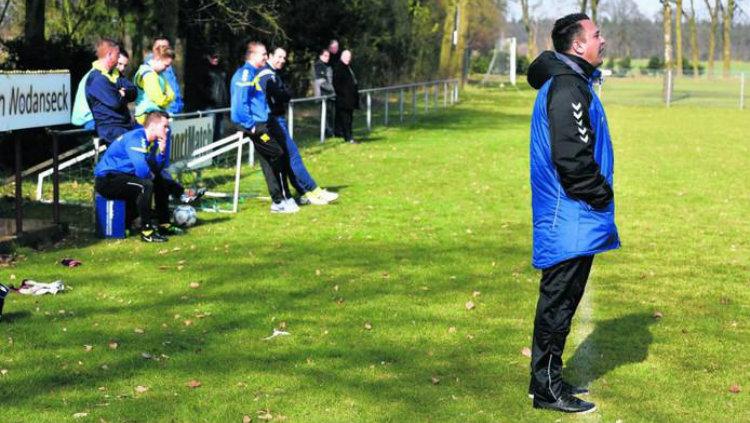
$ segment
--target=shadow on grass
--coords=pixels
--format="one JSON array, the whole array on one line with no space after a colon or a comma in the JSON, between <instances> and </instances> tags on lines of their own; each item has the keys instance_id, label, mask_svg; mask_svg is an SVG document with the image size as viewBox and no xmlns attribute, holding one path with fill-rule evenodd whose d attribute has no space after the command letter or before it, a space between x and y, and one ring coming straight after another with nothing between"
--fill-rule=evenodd
<instances>
[{"instance_id":1,"label":"shadow on grass","mask_svg":"<svg viewBox=\"0 0 750 423\"><path fill-rule=\"evenodd\" d=\"M485 397L496 380L479 379L463 386L457 378L484 372L475 354L495 349L494 336L470 342L452 342L414 333L414 328L447 328L462 320L431 310L429 304L459 295L463 298L470 286L477 287L479 275L457 273L460 279L475 280L465 285L435 271L420 275L419 270L453 262L458 269L467 252L464 244L436 246L430 244L354 242L328 245L300 240L282 250L247 240L242 249L253 250L257 261L251 264L238 255L231 267L218 254L201 265L203 290L184 290L164 295L147 295L128 305L104 300L75 305L75 315L16 313L15 323L24 332L42 329L39 337L16 334L17 342L37 357L50 351L64 354L65 359L55 359L51 370L39 373L35 360L15 364L17 375L33 372L33 384L22 378L5 380L0 387L0 395L12 398L13 407L32 407L36 398L53 389L71 388L89 390L149 372L167 371L175 375L210 374L233 380L239 375L296 378L331 395L351 395L363 401L378 397L395 416L417 412L428 416L436 411L436 396L459 390L472 397ZM472 255L489 262L499 256L521 260L527 256L526 245L510 243L501 246L493 242L472 245ZM314 257L323 257L342 271L331 278L307 280L303 275L283 283L268 283L269 275L284 273L287 262L296 274L314 275ZM133 258L114 255L102 274L80 282L78 288L91 289L100 278L128 282L125 275L109 269L121 269ZM288 320L294 339L269 342L259 340L271 331L270 315ZM213 316L198 321L188 327L172 322L174 314L205 307L214 310ZM107 318L121 314L130 322L135 314L145 325L145 334L135 334L129 324L107 324ZM243 350L229 351L221 348L238 331L249 337ZM67 361L84 360L81 348L85 343L97 346L84 367L66 367ZM351 282L358 274L378 274L391 273L384 281ZM141 351L167 354L170 359L159 363L141 358ZM123 346L115 353L103 346L113 338ZM429 381L434 374L446 379L438 388ZM363 331L362 322L371 319L376 329ZM397 311L405 304L411 304L399 312L382 314L382 307ZM310 265L299 262L298 257L311 257ZM62 323L70 329L63 334L57 330ZM375 367L390 377L376 377ZM341 292L331 291L333 285L342 287ZM373 307L373 301L390 302ZM513 331L512 327L501 325L504 331ZM350 254L352 249L368 254ZM427 353L440 357L432 361ZM429 291L419 288L429 284ZM106 363L109 370L99 370Z\"/></svg>"},{"instance_id":2,"label":"shadow on grass","mask_svg":"<svg viewBox=\"0 0 750 423\"><path fill-rule=\"evenodd\" d=\"M571 380L582 386L586 386L621 366L644 362L648 356L649 345L654 341L649 326L657 322L651 314L641 312L603 321L597 323L595 329L583 342L568 361L566 371L571 376Z\"/></svg>"}]
</instances>

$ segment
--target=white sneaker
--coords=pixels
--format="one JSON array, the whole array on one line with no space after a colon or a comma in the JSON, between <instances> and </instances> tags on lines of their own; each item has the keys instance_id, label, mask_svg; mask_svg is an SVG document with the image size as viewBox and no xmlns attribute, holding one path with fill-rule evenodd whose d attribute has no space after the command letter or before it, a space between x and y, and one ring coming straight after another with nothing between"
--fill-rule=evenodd
<instances>
[{"instance_id":1,"label":"white sneaker","mask_svg":"<svg viewBox=\"0 0 750 423\"><path fill-rule=\"evenodd\" d=\"M316 205L324 205L328 204L328 201L324 200L326 199L321 196L315 191L319 191L320 190L316 190L314 191L310 191L304 194L305 195L301 198L305 198L309 204Z\"/></svg>"},{"instance_id":2,"label":"white sneaker","mask_svg":"<svg viewBox=\"0 0 750 423\"><path fill-rule=\"evenodd\" d=\"M318 196L322 198L326 201L330 203L335 201L339 198L339 194L337 193L328 191L324 189L320 189L319 193L318 191Z\"/></svg>"},{"instance_id":3,"label":"white sneaker","mask_svg":"<svg viewBox=\"0 0 750 423\"><path fill-rule=\"evenodd\" d=\"M293 209L289 204L287 200L276 203L272 203L271 207L270 209L271 213L282 213L286 214L295 213L299 211L299 207L295 205L297 209Z\"/></svg>"},{"instance_id":4,"label":"white sneaker","mask_svg":"<svg viewBox=\"0 0 750 423\"><path fill-rule=\"evenodd\" d=\"M289 209L291 213L297 212L301 209L300 208L297 204L294 198L289 198L285 200L287 209Z\"/></svg>"}]
</instances>

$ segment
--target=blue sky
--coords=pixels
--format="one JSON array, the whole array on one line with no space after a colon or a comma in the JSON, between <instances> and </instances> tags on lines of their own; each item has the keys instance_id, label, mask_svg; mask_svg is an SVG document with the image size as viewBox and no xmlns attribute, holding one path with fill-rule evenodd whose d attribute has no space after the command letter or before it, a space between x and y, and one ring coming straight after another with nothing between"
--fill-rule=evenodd
<instances>
[{"instance_id":1,"label":"blue sky","mask_svg":"<svg viewBox=\"0 0 750 423\"><path fill-rule=\"evenodd\" d=\"M538 5L535 9L535 13L540 16L549 17L563 16L565 14L578 11L578 0L530 0L532 5ZM657 12L662 9L660 0L634 0L639 7L641 11L646 17L653 18ZM510 16L516 18L520 18L520 8L517 0L508 0L508 7ZM705 16L705 3L701 0L695 0L695 5L698 17ZM600 0L600 4L606 4L609 0ZM689 0L685 0L685 8L689 7Z\"/></svg>"}]
</instances>

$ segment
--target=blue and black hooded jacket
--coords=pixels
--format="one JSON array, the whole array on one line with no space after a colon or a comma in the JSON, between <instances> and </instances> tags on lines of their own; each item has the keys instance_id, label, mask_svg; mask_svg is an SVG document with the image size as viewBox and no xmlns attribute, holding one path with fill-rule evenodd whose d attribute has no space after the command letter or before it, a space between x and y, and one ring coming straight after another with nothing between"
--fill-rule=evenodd
<instances>
[{"instance_id":1,"label":"blue and black hooded jacket","mask_svg":"<svg viewBox=\"0 0 750 423\"><path fill-rule=\"evenodd\" d=\"M543 270L566 260L581 256L591 255L620 247L620 242L614 218L613 182L614 164L613 149L604 109L593 88L593 83L601 75L592 65L578 57L548 51L541 54L529 67L528 81L538 92L532 116L530 145L533 227L533 265Z\"/></svg>"},{"instance_id":2,"label":"blue and black hooded jacket","mask_svg":"<svg viewBox=\"0 0 750 423\"><path fill-rule=\"evenodd\" d=\"M259 81L259 76L260 70L246 62L243 66L239 67L232 77L230 86L231 100L231 121L249 131L257 124L266 123L269 117L269 109L265 95Z\"/></svg>"},{"instance_id":3,"label":"blue and black hooded jacket","mask_svg":"<svg viewBox=\"0 0 750 423\"><path fill-rule=\"evenodd\" d=\"M94 62L94 66L85 81L85 96L94 119L98 136L108 143L112 142L124 132L133 129L134 125L128 106L129 103L135 100L137 92L136 88L131 82L119 75L119 72L115 69L108 73ZM119 89L124 88L125 96L120 95Z\"/></svg>"},{"instance_id":4,"label":"blue and black hooded jacket","mask_svg":"<svg viewBox=\"0 0 750 423\"><path fill-rule=\"evenodd\" d=\"M95 167L94 173L96 177L103 177L109 174L114 174L118 173L132 175L142 179L153 179L156 173L166 171L164 166L168 166L169 147L164 154L158 154L158 146L156 142L148 142L144 127L139 127L124 134L110 145Z\"/></svg>"}]
</instances>

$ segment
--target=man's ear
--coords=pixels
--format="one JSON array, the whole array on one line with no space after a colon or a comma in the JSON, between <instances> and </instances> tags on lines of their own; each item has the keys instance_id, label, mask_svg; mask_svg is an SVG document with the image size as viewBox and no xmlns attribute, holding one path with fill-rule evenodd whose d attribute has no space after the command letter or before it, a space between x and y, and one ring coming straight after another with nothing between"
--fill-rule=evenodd
<instances>
[{"instance_id":1,"label":"man's ear","mask_svg":"<svg viewBox=\"0 0 750 423\"><path fill-rule=\"evenodd\" d=\"M581 54L582 54L585 52L585 48L584 47L579 39L575 39L573 42L573 49L576 53Z\"/></svg>"}]
</instances>

